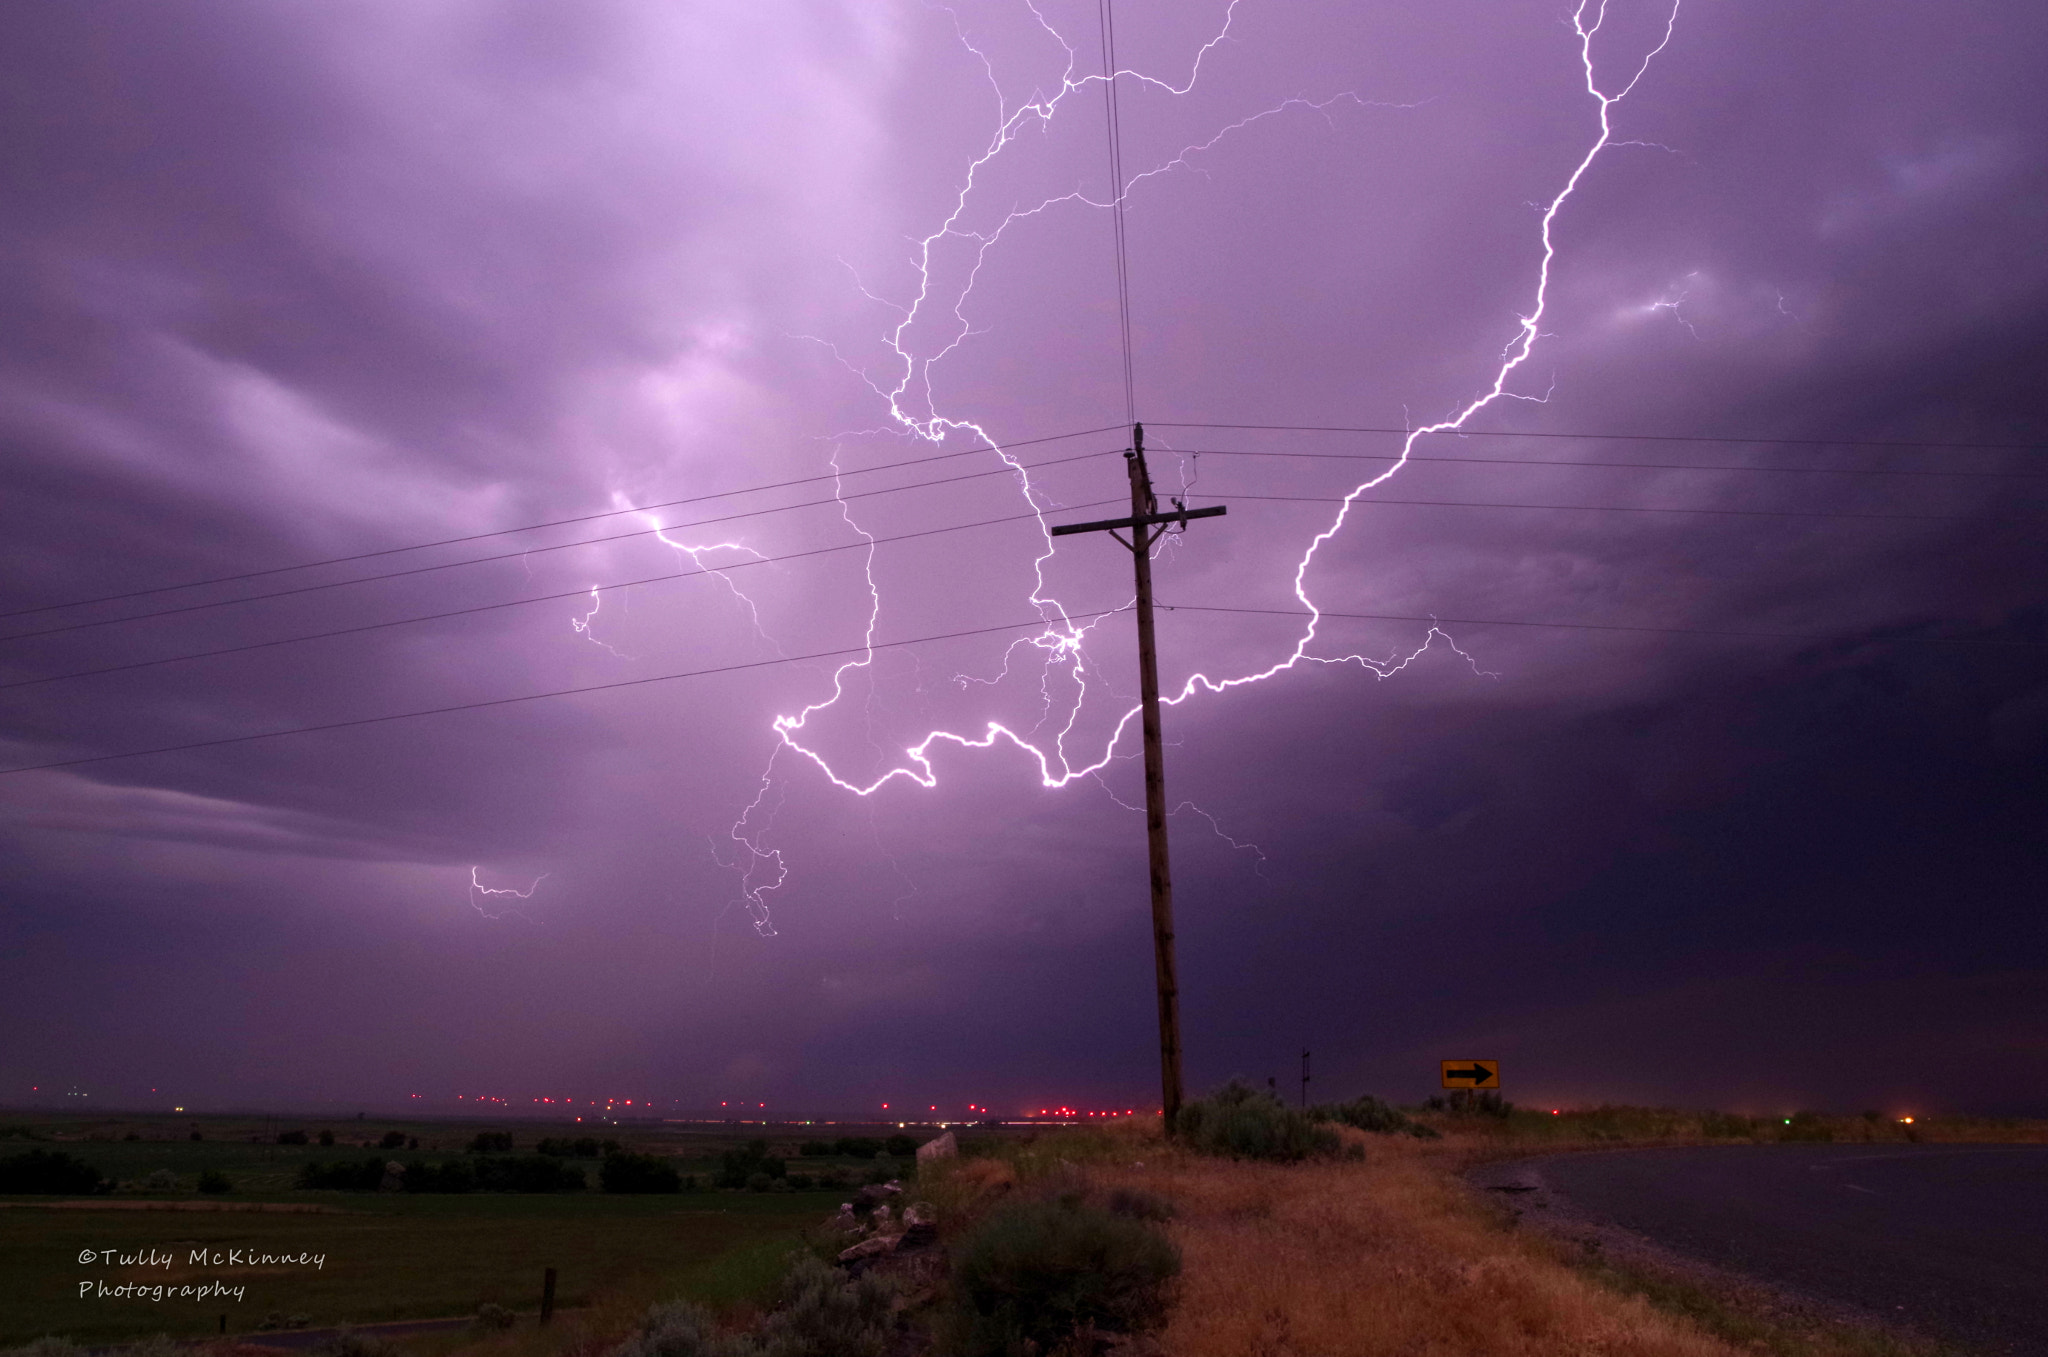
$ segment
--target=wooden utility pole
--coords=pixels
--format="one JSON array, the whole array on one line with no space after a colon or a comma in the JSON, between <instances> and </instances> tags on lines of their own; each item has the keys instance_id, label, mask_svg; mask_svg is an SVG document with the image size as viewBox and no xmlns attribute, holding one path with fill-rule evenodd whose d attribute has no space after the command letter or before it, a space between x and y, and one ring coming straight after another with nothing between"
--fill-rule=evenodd
<instances>
[{"instance_id":1,"label":"wooden utility pole","mask_svg":"<svg viewBox=\"0 0 2048 1357\"><path fill-rule=\"evenodd\" d=\"M1159 513L1144 456L1142 424L1133 424L1133 446L1126 454L1132 505L1130 518L1055 526L1050 531L1053 536L1105 530L1132 551L1134 561L1149 864L1162 1074L1162 1102L1166 1131L1170 1136L1183 1099L1177 979L1159 702L1151 570L1151 548L1169 527L1192 519L1224 515L1223 505L1189 511L1176 499L1174 513ZM1128 540L1115 530L1129 529Z\"/></svg>"}]
</instances>

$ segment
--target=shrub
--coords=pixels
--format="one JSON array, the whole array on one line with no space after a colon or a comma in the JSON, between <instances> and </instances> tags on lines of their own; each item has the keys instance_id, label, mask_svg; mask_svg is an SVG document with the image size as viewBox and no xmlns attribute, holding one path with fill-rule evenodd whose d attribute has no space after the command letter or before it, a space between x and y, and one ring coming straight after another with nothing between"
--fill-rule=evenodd
<instances>
[{"instance_id":1,"label":"shrub","mask_svg":"<svg viewBox=\"0 0 2048 1357\"><path fill-rule=\"evenodd\" d=\"M309 1141L308 1133L302 1129L277 1133L276 1143L280 1145L307 1145Z\"/></svg>"},{"instance_id":2,"label":"shrub","mask_svg":"<svg viewBox=\"0 0 2048 1357\"><path fill-rule=\"evenodd\" d=\"M112 1186L97 1168L66 1153L38 1149L0 1159L0 1193L25 1194L88 1194L111 1190Z\"/></svg>"},{"instance_id":3,"label":"shrub","mask_svg":"<svg viewBox=\"0 0 2048 1357\"><path fill-rule=\"evenodd\" d=\"M834 1147L831 1143L820 1140L812 1140L801 1143L799 1154L804 1157L818 1157L829 1156L834 1153Z\"/></svg>"},{"instance_id":4,"label":"shrub","mask_svg":"<svg viewBox=\"0 0 2048 1357\"><path fill-rule=\"evenodd\" d=\"M871 1159L874 1155L886 1152L887 1146L885 1141L879 1138L841 1137L834 1144L832 1152L840 1156L867 1159Z\"/></svg>"},{"instance_id":5,"label":"shrub","mask_svg":"<svg viewBox=\"0 0 2048 1357\"><path fill-rule=\"evenodd\" d=\"M1822 1143L1831 1143L1835 1138L1833 1130L1824 1121L1821 1114L1809 1111L1796 1112L1781 1128L1780 1139L1786 1141Z\"/></svg>"},{"instance_id":6,"label":"shrub","mask_svg":"<svg viewBox=\"0 0 2048 1357\"><path fill-rule=\"evenodd\" d=\"M1153 1226L1092 1207L1071 1195L1059 1199L1020 1203L996 1211L962 1241L953 1264L954 1320L960 1347L970 1357L1005 1357L1018 1352L1046 1352L1086 1329L1097 1333L1135 1333L1156 1325L1165 1315L1168 1286L1181 1270L1178 1250Z\"/></svg>"},{"instance_id":7,"label":"shrub","mask_svg":"<svg viewBox=\"0 0 2048 1357\"><path fill-rule=\"evenodd\" d=\"M717 1335L708 1312L686 1300L652 1306L643 1319L637 1332L612 1351L609 1357L751 1357L758 1349L747 1339Z\"/></svg>"},{"instance_id":8,"label":"shrub","mask_svg":"<svg viewBox=\"0 0 2048 1357\"><path fill-rule=\"evenodd\" d=\"M225 1194L233 1191L233 1183L224 1173L217 1169L207 1169L200 1174L197 1183L197 1190L204 1194Z\"/></svg>"},{"instance_id":9,"label":"shrub","mask_svg":"<svg viewBox=\"0 0 2048 1357\"><path fill-rule=\"evenodd\" d=\"M597 1159L603 1152L597 1139L590 1137L576 1138L550 1138L541 1140L537 1147L537 1153L562 1158Z\"/></svg>"},{"instance_id":10,"label":"shrub","mask_svg":"<svg viewBox=\"0 0 2048 1357\"><path fill-rule=\"evenodd\" d=\"M750 1186L750 1179L763 1174L772 1180L786 1175L786 1161L768 1156L766 1141L757 1139L742 1147L721 1153L718 1186L733 1188Z\"/></svg>"},{"instance_id":11,"label":"shrub","mask_svg":"<svg viewBox=\"0 0 2048 1357\"><path fill-rule=\"evenodd\" d=\"M386 1132L379 1142L381 1148L387 1150L405 1148L407 1137L403 1132L394 1130Z\"/></svg>"},{"instance_id":12,"label":"shrub","mask_svg":"<svg viewBox=\"0 0 2048 1357\"><path fill-rule=\"evenodd\" d=\"M1293 1162L1314 1155L1335 1154L1341 1142L1334 1131L1313 1121L1304 1113L1287 1108L1276 1095L1234 1079L1210 1097L1183 1105L1176 1120L1174 1131L1191 1148L1204 1153L1240 1158Z\"/></svg>"},{"instance_id":13,"label":"shrub","mask_svg":"<svg viewBox=\"0 0 2048 1357\"><path fill-rule=\"evenodd\" d=\"M390 1342L377 1336L363 1334L343 1326L312 1349L317 1357L399 1357L399 1350ZM288 1327L304 1327L304 1324L292 1325L287 1321Z\"/></svg>"},{"instance_id":14,"label":"shrub","mask_svg":"<svg viewBox=\"0 0 2048 1357\"><path fill-rule=\"evenodd\" d=\"M143 1179L142 1185L145 1190L154 1191L175 1191L179 1185L178 1174L167 1168L161 1168L152 1172Z\"/></svg>"},{"instance_id":15,"label":"shrub","mask_svg":"<svg viewBox=\"0 0 2048 1357\"><path fill-rule=\"evenodd\" d=\"M359 1161L342 1161L330 1165L316 1161L309 1161L301 1165L296 1184L302 1190L376 1191L386 1172L385 1161L377 1156Z\"/></svg>"},{"instance_id":16,"label":"shrub","mask_svg":"<svg viewBox=\"0 0 2048 1357\"><path fill-rule=\"evenodd\" d=\"M1157 1195L1139 1189L1117 1188L1109 1193L1104 1203L1105 1207L1111 1214L1127 1219L1151 1222L1162 1222L1172 1219L1175 1213L1172 1203Z\"/></svg>"},{"instance_id":17,"label":"shrub","mask_svg":"<svg viewBox=\"0 0 2048 1357\"><path fill-rule=\"evenodd\" d=\"M1736 1114L1710 1112L1701 1116L1701 1133L1710 1138L1747 1138L1754 1134L1755 1126L1749 1118Z\"/></svg>"},{"instance_id":18,"label":"shrub","mask_svg":"<svg viewBox=\"0 0 2048 1357\"><path fill-rule=\"evenodd\" d=\"M474 1327L481 1331L503 1331L513 1327L517 1317L510 1309L494 1303L486 1302L480 1306L474 1321Z\"/></svg>"},{"instance_id":19,"label":"shrub","mask_svg":"<svg viewBox=\"0 0 2048 1357\"><path fill-rule=\"evenodd\" d=\"M477 1159L473 1165L476 1187L479 1191L531 1193L581 1191L588 1187L584 1170L563 1163L557 1159L536 1154L532 1156Z\"/></svg>"},{"instance_id":20,"label":"shrub","mask_svg":"<svg viewBox=\"0 0 2048 1357\"><path fill-rule=\"evenodd\" d=\"M1446 1095L1432 1096L1423 1103L1426 1108L1459 1116L1486 1116L1504 1120L1511 1116L1515 1105L1505 1100L1497 1090L1457 1089Z\"/></svg>"},{"instance_id":21,"label":"shrub","mask_svg":"<svg viewBox=\"0 0 2048 1357\"><path fill-rule=\"evenodd\" d=\"M189 1133L189 1140L195 1142L203 1141L203 1135L199 1130L195 1129Z\"/></svg>"},{"instance_id":22,"label":"shrub","mask_svg":"<svg viewBox=\"0 0 2048 1357\"><path fill-rule=\"evenodd\" d=\"M913 1137L905 1134L899 1134L887 1138L883 1147L886 1153L895 1158L914 1158L920 1143Z\"/></svg>"},{"instance_id":23,"label":"shrub","mask_svg":"<svg viewBox=\"0 0 2048 1357\"><path fill-rule=\"evenodd\" d=\"M891 1351L894 1334L894 1288L872 1270L852 1278L808 1254L797 1256L781 1281L777 1305L759 1328L759 1349L763 1357L883 1357Z\"/></svg>"},{"instance_id":24,"label":"shrub","mask_svg":"<svg viewBox=\"0 0 2048 1357\"><path fill-rule=\"evenodd\" d=\"M476 1184L475 1170L469 1162L461 1160L448 1160L437 1166L420 1161L410 1162L402 1172L401 1186L407 1193L464 1193L475 1190Z\"/></svg>"},{"instance_id":25,"label":"shrub","mask_svg":"<svg viewBox=\"0 0 2048 1357\"><path fill-rule=\"evenodd\" d=\"M88 1350L61 1337L46 1336L34 1340L27 1344L7 1351L4 1357L89 1357Z\"/></svg>"},{"instance_id":26,"label":"shrub","mask_svg":"<svg viewBox=\"0 0 2048 1357\"><path fill-rule=\"evenodd\" d=\"M513 1138L509 1132L480 1132L472 1140L467 1148L468 1152L481 1154L490 1153L510 1153L513 1148Z\"/></svg>"},{"instance_id":27,"label":"shrub","mask_svg":"<svg viewBox=\"0 0 2048 1357\"><path fill-rule=\"evenodd\" d=\"M318 1133L318 1144L323 1147L332 1147L336 1141L332 1130L324 1129Z\"/></svg>"},{"instance_id":28,"label":"shrub","mask_svg":"<svg viewBox=\"0 0 2048 1357\"><path fill-rule=\"evenodd\" d=\"M897 1162L884 1152L875 1154L872 1164L863 1173L863 1182L869 1184L879 1184L889 1182L901 1177Z\"/></svg>"},{"instance_id":29,"label":"shrub","mask_svg":"<svg viewBox=\"0 0 2048 1357\"><path fill-rule=\"evenodd\" d=\"M1363 1095L1347 1103L1323 1105L1310 1108L1308 1114L1312 1120L1337 1122L1372 1134L1404 1134L1424 1139L1439 1138L1434 1130L1414 1121L1394 1107L1370 1095Z\"/></svg>"},{"instance_id":30,"label":"shrub","mask_svg":"<svg viewBox=\"0 0 2048 1357\"><path fill-rule=\"evenodd\" d=\"M600 1180L603 1191L611 1193L676 1193L682 1190L681 1176L673 1166L654 1156L616 1149L605 1156L600 1172Z\"/></svg>"}]
</instances>

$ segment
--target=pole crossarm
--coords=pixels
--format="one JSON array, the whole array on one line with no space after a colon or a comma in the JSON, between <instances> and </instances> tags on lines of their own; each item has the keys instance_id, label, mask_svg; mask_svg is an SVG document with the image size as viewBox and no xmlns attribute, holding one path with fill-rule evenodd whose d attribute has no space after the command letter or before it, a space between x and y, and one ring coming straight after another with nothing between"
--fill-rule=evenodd
<instances>
[{"instance_id":1,"label":"pole crossarm","mask_svg":"<svg viewBox=\"0 0 2048 1357\"><path fill-rule=\"evenodd\" d=\"M1221 516L1227 512L1227 506L1218 505L1199 509L1184 509L1166 513L1155 513L1121 519L1103 520L1053 526L1048 530L1051 537L1088 532L1125 529L1135 532L1139 528L1159 524L1183 523L1193 519Z\"/></svg>"}]
</instances>

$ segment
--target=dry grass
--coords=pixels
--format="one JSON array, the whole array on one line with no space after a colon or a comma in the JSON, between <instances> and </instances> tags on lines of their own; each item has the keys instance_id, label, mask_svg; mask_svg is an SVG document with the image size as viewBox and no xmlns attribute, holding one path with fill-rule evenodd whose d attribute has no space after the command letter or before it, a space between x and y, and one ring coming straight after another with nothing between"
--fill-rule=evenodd
<instances>
[{"instance_id":1,"label":"dry grass","mask_svg":"<svg viewBox=\"0 0 2048 1357\"><path fill-rule=\"evenodd\" d=\"M1599 1286L1498 1225L1449 1171L1443 1151L1382 1141L1370 1144L1364 1160L1280 1166L1197 1159L1154 1148L1146 1167L1096 1171L1102 1180L1160 1192L1179 1208L1171 1231L1185 1259L1181 1298L1159 1345L1175 1357L1361 1357L1508 1354L1527 1357L1641 1354L1662 1357L1732 1357L1741 1351L1650 1305Z\"/></svg>"},{"instance_id":2,"label":"dry grass","mask_svg":"<svg viewBox=\"0 0 2048 1357\"><path fill-rule=\"evenodd\" d=\"M1203 1158L1137 1139L1079 1166L1096 1184L1140 1188L1170 1198L1178 1212L1169 1228L1184 1257L1180 1297L1157 1350L1175 1357L1424 1357L1640 1355L1644 1357L1874 1357L1910 1349L1867 1333L1784 1324L1749 1312L1722 1296L1575 1256L1542 1237L1513 1229L1508 1214L1463 1183L1461 1169L1509 1151L1498 1136L1454 1136L1430 1144L1345 1131L1346 1142L1361 1148L1365 1158L1278 1166Z\"/></svg>"},{"instance_id":3,"label":"dry grass","mask_svg":"<svg viewBox=\"0 0 2048 1357\"><path fill-rule=\"evenodd\" d=\"M1461 1171L1486 1159L1631 1145L1729 1143L1730 1137L1704 1135L1698 1114L1614 1108L1490 1123L1449 1118L1444 1139L1428 1142L1341 1132L1363 1157L1280 1166L1205 1158L1165 1145L1155 1128L1090 1129L975 1145L966 1158L926 1166L911 1195L934 1202L948 1235L1017 1192L1043 1191L1061 1180L1145 1190L1172 1201L1177 1215L1166 1227L1182 1252L1184 1268L1175 1309L1151 1350L1174 1357L1714 1357L1903 1357L1914 1350L1868 1334L1788 1324L1690 1281L1631 1271L1513 1227L1507 1212L1462 1181ZM455 1335L407 1347L425 1357L602 1357L654 1295L617 1287L551 1334ZM2043 1124L1958 1121L1919 1122L1914 1138L1930 1141L2043 1139ZM1906 1140L1904 1127L1857 1118L1828 1118L1836 1143ZM1756 1140L1779 1138L1759 1120Z\"/></svg>"}]
</instances>

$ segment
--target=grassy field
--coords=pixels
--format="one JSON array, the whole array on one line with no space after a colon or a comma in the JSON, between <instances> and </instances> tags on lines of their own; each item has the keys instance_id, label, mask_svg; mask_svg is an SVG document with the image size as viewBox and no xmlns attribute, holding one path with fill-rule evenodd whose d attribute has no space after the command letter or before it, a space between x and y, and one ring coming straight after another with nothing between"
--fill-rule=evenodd
<instances>
[{"instance_id":1,"label":"grassy field","mask_svg":"<svg viewBox=\"0 0 2048 1357\"><path fill-rule=\"evenodd\" d=\"M246 1333L274 1311L317 1325L473 1314L485 1302L529 1312L538 1304L542 1268L558 1269L558 1324L490 1336L451 1331L404 1340L406 1357L587 1357L613 1346L651 1302L686 1296L741 1317L771 1288L787 1257L848 1193L704 1191L660 1196L350 1193L295 1190L298 1166L310 1160L455 1157L480 1129L510 1130L521 1153L540 1137L588 1130L512 1123L336 1123L334 1147L276 1145L279 1130L323 1130L317 1123L230 1119L167 1121L135 1118L0 1120L0 1157L31 1148L65 1149L125 1183L79 1210L27 1198L0 1199L0 1274L9 1282L0 1345L51 1332L94 1343L151 1335L210 1336L226 1312L232 1333ZM1641 1145L1813 1142L2048 1141L2048 1123L1955 1119L1904 1121L1859 1115L1750 1118L1658 1108L1610 1107L1570 1111L1522 1110L1503 1117L1417 1113L1439 1139L1343 1133L1354 1157L1283 1166L1199 1157L1161 1141L1156 1126L964 1133L964 1159L917 1184L917 1194L938 1203L944 1236L1000 1198L1081 1175L1100 1186L1141 1188L1175 1204L1169 1230L1186 1263L1160 1351L1182 1357L1266 1354L1640 1354L1644 1357L1898 1357L1911 1351L1879 1335L1803 1330L1686 1282L1636 1273L1546 1242L1461 1179L1464 1170L1493 1158ZM647 1125L604 1132L703 1177L754 1130ZM239 1303L80 1299L79 1281L191 1283L217 1276L248 1289ZM193 1249L325 1254L325 1265L212 1270L189 1263ZM766 1138L793 1170L864 1170L866 1162L798 1157L799 1138L873 1130L782 1128ZM79 1264L86 1249L170 1254L169 1269ZM200 1198L193 1182L207 1168L229 1174L237 1188L223 1198ZM394 1128L421 1140L419 1152L364 1149ZM164 1169L179 1177L178 1189L150 1192L131 1186Z\"/></svg>"},{"instance_id":2,"label":"grassy field","mask_svg":"<svg viewBox=\"0 0 2048 1357\"><path fill-rule=\"evenodd\" d=\"M53 1333L92 1343L162 1333L179 1336L214 1334L224 1313L231 1333L248 1333L272 1314L305 1317L313 1326L473 1314L485 1302L528 1311L538 1308L544 1268L558 1270L557 1306L568 1309L626 1298L685 1295L716 1304L742 1302L772 1283L786 1254L846 1196L845 1190L614 1195L596 1191L597 1161L581 1161L594 1190L559 1194L424 1194L300 1191L294 1187L301 1164L378 1156L396 1160L456 1158L478 1130L507 1129L525 1154L542 1135L589 1134L583 1127L385 1122L321 1124L263 1119L32 1118L0 1117L0 1157L38 1148L72 1153L123 1184L115 1193L89 1198L0 1197L0 1276L7 1279L7 1303L0 1307L0 1345ZM746 1140L746 1132L650 1126L605 1128L604 1133L709 1181L720 1153ZM198 1285L213 1281L246 1288L243 1296L181 1301L79 1294L79 1283ZM199 1251L325 1256L324 1265L212 1266L189 1261ZM795 1142L779 1136L793 1170L838 1169L854 1175L866 1162L794 1158ZM79 1261L83 1252L170 1256L170 1267ZM195 1191L198 1174L224 1172L236 1186L227 1195L203 1196ZM373 1148L392 1129L420 1139L419 1151ZM177 1176L176 1189L146 1190L136 1186L160 1170ZM278 1132L307 1129L307 1146L276 1144ZM335 1146L316 1144L320 1129L334 1130Z\"/></svg>"}]
</instances>

